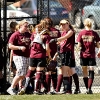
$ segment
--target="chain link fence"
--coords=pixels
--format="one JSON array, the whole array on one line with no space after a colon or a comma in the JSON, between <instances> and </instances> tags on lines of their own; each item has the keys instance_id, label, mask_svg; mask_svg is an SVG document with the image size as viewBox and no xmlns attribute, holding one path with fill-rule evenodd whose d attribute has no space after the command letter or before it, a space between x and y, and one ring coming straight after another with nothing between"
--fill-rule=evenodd
<instances>
[{"instance_id":1,"label":"chain link fence","mask_svg":"<svg viewBox=\"0 0 100 100\"><path fill-rule=\"evenodd\" d=\"M37 15L29 15L22 14L22 17L20 11L18 11L18 13L12 8L13 11L11 12L9 12L9 9L7 5L6 7L6 0L1 0L0 2L1 10L0 16L1 22L0 27L2 28L0 29L2 36L4 40L4 42L7 38L7 34L9 31L9 26L10 22L14 21L18 22L23 19L25 19L27 20L34 26L43 18L48 16L52 18L54 22L54 25L58 28L59 28L58 25L60 21L60 20L65 18L70 20L74 27L76 32L76 39L78 34L83 27L83 19L86 17L91 17L89 18L93 19L93 28L96 29L97 33L100 34L99 25L95 19L93 14L88 15L88 16L83 14L85 14L84 10L86 10L89 14L90 12L90 11L88 12L88 10L82 8L87 5L91 5L94 1L95 0L37 0L36 6L37 8ZM77 42L75 45L75 50L76 68L76 72L77 72L79 76L80 88L83 94L86 91L85 88L82 77L82 70L80 64L79 56L80 52L77 48ZM98 58L96 58L97 66L95 68L95 76L93 85L92 89L94 93L100 93L100 74L100 59ZM94 7L94 8L91 9L97 10L100 12L99 10L100 8L98 5L100 5L100 4L99 0L96 0L96 3L93 3L96 5L97 3L98 8L98 9ZM7 69L6 64L4 68L5 80L7 76ZM4 44L5 46L4 55L5 59L7 57L6 46L8 45ZM96 17L100 15L99 13L95 15L97 16ZM82 20L82 16L84 16L83 18ZM74 85L73 83L73 87L74 89ZM7 13L4 12L6 11ZM99 23L99 18L98 21ZM97 53L97 48L96 51Z\"/></svg>"}]
</instances>

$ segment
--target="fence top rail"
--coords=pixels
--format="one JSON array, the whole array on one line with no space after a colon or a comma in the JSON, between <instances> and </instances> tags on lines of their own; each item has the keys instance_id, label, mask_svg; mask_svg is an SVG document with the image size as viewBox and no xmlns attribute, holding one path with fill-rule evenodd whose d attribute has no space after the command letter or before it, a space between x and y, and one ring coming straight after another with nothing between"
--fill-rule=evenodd
<instances>
[{"instance_id":1,"label":"fence top rail","mask_svg":"<svg viewBox=\"0 0 100 100\"><path fill-rule=\"evenodd\" d=\"M7 19L17 19L28 18L36 18L40 16L30 16L28 17L14 17L6 18ZM5 17L1 18L1 20L6 19L4 18Z\"/></svg>"}]
</instances>

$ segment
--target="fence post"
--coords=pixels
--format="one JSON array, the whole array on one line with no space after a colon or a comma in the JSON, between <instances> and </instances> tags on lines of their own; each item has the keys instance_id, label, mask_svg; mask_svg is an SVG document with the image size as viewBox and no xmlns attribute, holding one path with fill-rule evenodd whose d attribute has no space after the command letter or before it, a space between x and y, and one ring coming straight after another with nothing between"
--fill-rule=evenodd
<instances>
[{"instance_id":1,"label":"fence post","mask_svg":"<svg viewBox=\"0 0 100 100\"><path fill-rule=\"evenodd\" d=\"M7 27L7 19L6 21L7 17L7 0L3 0L3 19L4 17L3 24L3 32L4 46L4 87L5 85L4 89L4 93L6 93L6 81L7 77L6 72L6 64L7 60L6 51L6 43L7 45L6 41L6 37Z\"/></svg>"}]
</instances>

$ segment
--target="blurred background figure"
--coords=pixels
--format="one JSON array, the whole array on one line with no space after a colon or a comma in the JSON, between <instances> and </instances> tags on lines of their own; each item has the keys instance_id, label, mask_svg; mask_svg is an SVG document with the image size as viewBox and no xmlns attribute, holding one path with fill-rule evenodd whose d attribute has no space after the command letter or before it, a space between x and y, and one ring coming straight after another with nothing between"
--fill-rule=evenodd
<instances>
[{"instance_id":1,"label":"blurred background figure","mask_svg":"<svg viewBox=\"0 0 100 100\"><path fill-rule=\"evenodd\" d=\"M10 69L13 73L13 77L15 75L16 71L16 67L13 61L13 50L12 50L8 48L6 49L8 49L8 53L6 54L8 54L8 58L9 66ZM7 40L7 45L9 40L9 39L14 32L18 30L18 23L16 22L11 22L9 26L10 28L10 33L8 33Z\"/></svg>"}]
</instances>

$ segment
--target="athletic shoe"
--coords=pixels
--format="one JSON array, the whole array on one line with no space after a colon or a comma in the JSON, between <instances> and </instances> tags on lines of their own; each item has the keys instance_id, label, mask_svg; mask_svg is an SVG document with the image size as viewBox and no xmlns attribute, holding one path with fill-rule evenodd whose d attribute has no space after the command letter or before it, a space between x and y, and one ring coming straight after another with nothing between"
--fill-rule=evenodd
<instances>
[{"instance_id":1,"label":"athletic shoe","mask_svg":"<svg viewBox=\"0 0 100 100\"><path fill-rule=\"evenodd\" d=\"M25 94L25 88L22 88L18 93L18 95L22 95Z\"/></svg>"},{"instance_id":2,"label":"athletic shoe","mask_svg":"<svg viewBox=\"0 0 100 100\"><path fill-rule=\"evenodd\" d=\"M51 92L48 92L45 94L50 95L51 95Z\"/></svg>"},{"instance_id":3,"label":"athletic shoe","mask_svg":"<svg viewBox=\"0 0 100 100\"><path fill-rule=\"evenodd\" d=\"M17 93L18 92L14 89L10 87L7 89L7 92L11 95L16 95Z\"/></svg>"},{"instance_id":4,"label":"athletic shoe","mask_svg":"<svg viewBox=\"0 0 100 100\"><path fill-rule=\"evenodd\" d=\"M72 91L71 90L67 90L65 94L72 94Z\"/></svg>"},{"instance_id":5,"label":"athletic shoe","mask_svg":"<svg viewBox=\"0 0 100 100\"><path fill-rule=\"evenodd\" d=\"M93 94L92 90L90 89L89 88L86 92L86 94Z\"/></svg>"},{"instance_id":6,"label":"athletic shoe","mask_svg":"<svg viewBox=\"0 0 100 100\"><path fill-rule=\"evenodd\" d=\"M34 91L33 94L36 95L42 95L43 93L38 91Z\"/></svg>"},{"instance_id":7,"label":"athletic shoe","mask_svg":"<svg viewBox=\"0 0 100 100\"><path fill-rule=\"evenodd\" d=\"M49 93L52 95L59 95L64 93L61 92L56 92L55 90Z\"/></svg>"},{"instance_id":8,"label":"athletic shoe","mask_svg":"<svg viewBox=\"0 0 100 100\"><path fill-rule=\"evenodd\" d=\"M78 90L75 89L74 94L78 94L81 93L80 89Z\"/></svg>"},{"instance_id":9,"label":"athletic shoe","mask_svg":"<svg viewBox=\"0 0 100 100\"><path fill-rule=\"evenodd\" d=\"M44 94L46 94L46 90L43 86L43 88L41 88L40 92Z\"/></svg>"},{"instance_id":10,"label":"athletic shoe","mask_svg":"<svg viewBox=\"0 0 100 100\"><path fill-rule=\"evenodd\" d=\"M60 92L62 94L72 94L72 91L71 90L68 90Z\"/></svg>"},{"instance_id":11,"label":"athletic shoe","mask_svg":"<svg viewBox=\"0 0 100 100\"><path fill-rule=\"evenodd\" d=\"M55 91L51 91L47 94L55 95L58 93L54 90Z\"/></svg>"}]
</instances>

